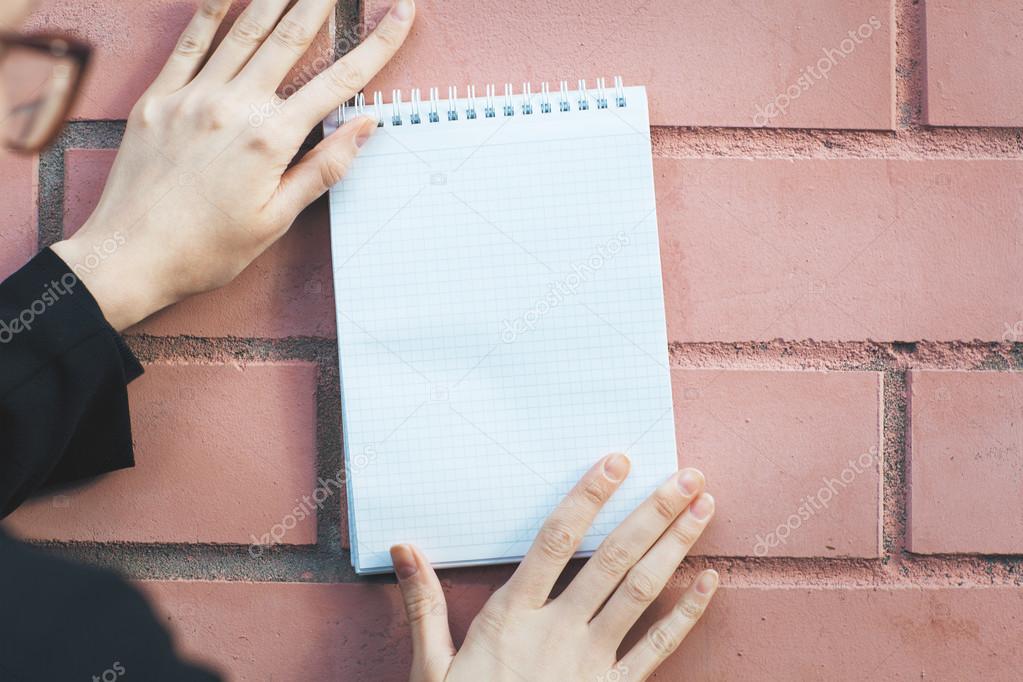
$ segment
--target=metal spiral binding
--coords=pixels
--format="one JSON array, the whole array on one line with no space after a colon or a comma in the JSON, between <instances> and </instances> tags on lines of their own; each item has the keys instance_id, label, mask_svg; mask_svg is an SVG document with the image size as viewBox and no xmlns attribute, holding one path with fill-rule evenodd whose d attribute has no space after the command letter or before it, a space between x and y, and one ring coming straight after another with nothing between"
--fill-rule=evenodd
<instances>
[{"instance_id":1,"label":"metal spiral binding","mask_svg":"<svg viewBox=\"0 0 1023 682\"><path fill-rule=\"evenodd\" d=\"M548 82L542 82L539 95L534 99L531 82L523 82L517 107L512 83L506 83L499 107L496 88L493 84L485 85L481 118L512 117L518 115L550 114L556 112L584 111L609 108L608 90L605 78L596 78L595 90L588 89L585 79L578 80L574 100L567 80L560 80L556 98L556 107L552 105L551 92ZM429 90L429 105L424 117L421 91L417 88L411 90L408 110L403 112L402 90L393 89L388 124L393 127L442 122L440 111L442 107L438 88L432 86ZM459 102L457 85L448 87L446 121L471 120L478 118L479 112L475 85L467 86L465 103ZM364 92L359 94L349 103L345 103L337 110L339 126L356 117L369 113ZM623 81L619 75L613 79L613 106L620 109L627 106ZM374 91L372 111L380 127L385 126L383 92ZM464 104L464 110L458 111L459 104Z\"/></svg>"}]
</instances>

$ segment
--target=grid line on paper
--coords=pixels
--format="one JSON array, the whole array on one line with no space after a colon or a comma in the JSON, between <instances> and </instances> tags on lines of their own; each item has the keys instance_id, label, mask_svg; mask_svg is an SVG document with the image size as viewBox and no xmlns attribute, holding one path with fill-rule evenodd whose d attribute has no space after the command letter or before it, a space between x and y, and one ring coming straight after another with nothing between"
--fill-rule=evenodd
<instances>
[{"instance_id":1,"label":"grid line on paper","mask_svg":"<svg viewBox=\"0 0 1023 682\"><path fill-rule=\"evenodd\" d=\"M390 567L389 545L413 541L438 565L519 557L546 515L585 470L608 451L629 451L634 472L599 516L581 548L588 551L677 466L649 140L645 98L641 88L628 97L631 107L603 116L596 112L423 128L393 128L369 141L346 181L331 190L332 238L350 509L357 571L376 571Z\"/></svg>"}]
</instances>

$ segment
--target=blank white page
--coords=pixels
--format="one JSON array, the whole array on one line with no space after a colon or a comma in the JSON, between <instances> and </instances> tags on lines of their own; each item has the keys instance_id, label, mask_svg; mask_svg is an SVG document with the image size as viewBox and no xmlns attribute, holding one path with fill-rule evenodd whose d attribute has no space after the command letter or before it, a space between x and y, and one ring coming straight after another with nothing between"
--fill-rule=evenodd
<instances>
[{"instance_id":1,"label":"blank white page","mask_svg":"<svg viewBox=\"0 0 1023 682\"><path fill-rule=\"evenodd\" d=\"M584 539L580 553L590 553L611 529L677 467L646 96L643 87L629 87L624 108L609 96L607 109L577 107L541 113L539 96L532 97L534 113L524 116L517 96L515 116L486 118L477 99L478 119L465 119L466 101L457 101L458 121L446 121L447 101L442 102L439 121L410 125L408 103L401 108L403 125L392 126L390 103L383 107L387 123L368 141L346 179L331 190L332 240L352 558L357 573L391 571L390 545L412 541L438 566L515 561L523 556L546 515L589 467L607 452L628 452L633 472Z\"/></svg>"}]
</instances>

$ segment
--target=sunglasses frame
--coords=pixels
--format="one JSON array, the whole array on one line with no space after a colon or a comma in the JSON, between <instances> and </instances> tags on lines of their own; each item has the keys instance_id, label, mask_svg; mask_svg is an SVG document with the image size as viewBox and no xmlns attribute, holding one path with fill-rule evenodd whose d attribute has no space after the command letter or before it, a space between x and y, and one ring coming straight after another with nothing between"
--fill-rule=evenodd
<instances>
[{"instance_id":1,"label":"sunglasses frame","mask_svg":"<svg viewBox=\"0 0 1023 682\"><path fill-rule=\"evenodd\" d=\"M0 31L0 60L5 58L7 52L13 49L25 49L35 51L56 59L72 59L77 67L75 80L58 115L54 115L46 132L37 143L31 146L14 145L5 139L2 144L11 151L29 154L40 151L52 143L63 128L67 117L78 98L93 50L89 44L66 34L54 33L40 33L25 35L10 32Z\"/></svg>"}]
</instances>

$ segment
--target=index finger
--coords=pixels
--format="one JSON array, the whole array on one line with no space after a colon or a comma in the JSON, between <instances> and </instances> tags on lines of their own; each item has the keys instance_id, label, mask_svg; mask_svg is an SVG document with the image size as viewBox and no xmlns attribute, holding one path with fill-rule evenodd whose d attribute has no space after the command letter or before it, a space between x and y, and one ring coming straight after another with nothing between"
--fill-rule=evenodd
<instances>
[{"instance_id":1,"label":"index finger","mask_svg":"<svg viewBox=\"0 0 1023 682\"><path fill-rule=\"evenodd\" d=\"M604 458L588 471L544 522L533 544L507 584L508 596L515 601L537 608L545 603L558 577L576 550L597 514L628 474L630 466L629 458L623 454L613 454Z\"/></svg>"},{"instance_id":2,"label":"index finger","mask_svg":"<svg viewBox=\"0 0 1023 682\"><path fill-rule=\"evenodd\" d=\"M296 120L296 124L309 128L314 126L344 102L350 99L361 90L378 71L392 58L407 36L412 24L415 11L414 0L396 0L387 14L376 27L359 46L319 74L286 101L285 111Z\"/></svg>"}]
</instances>

